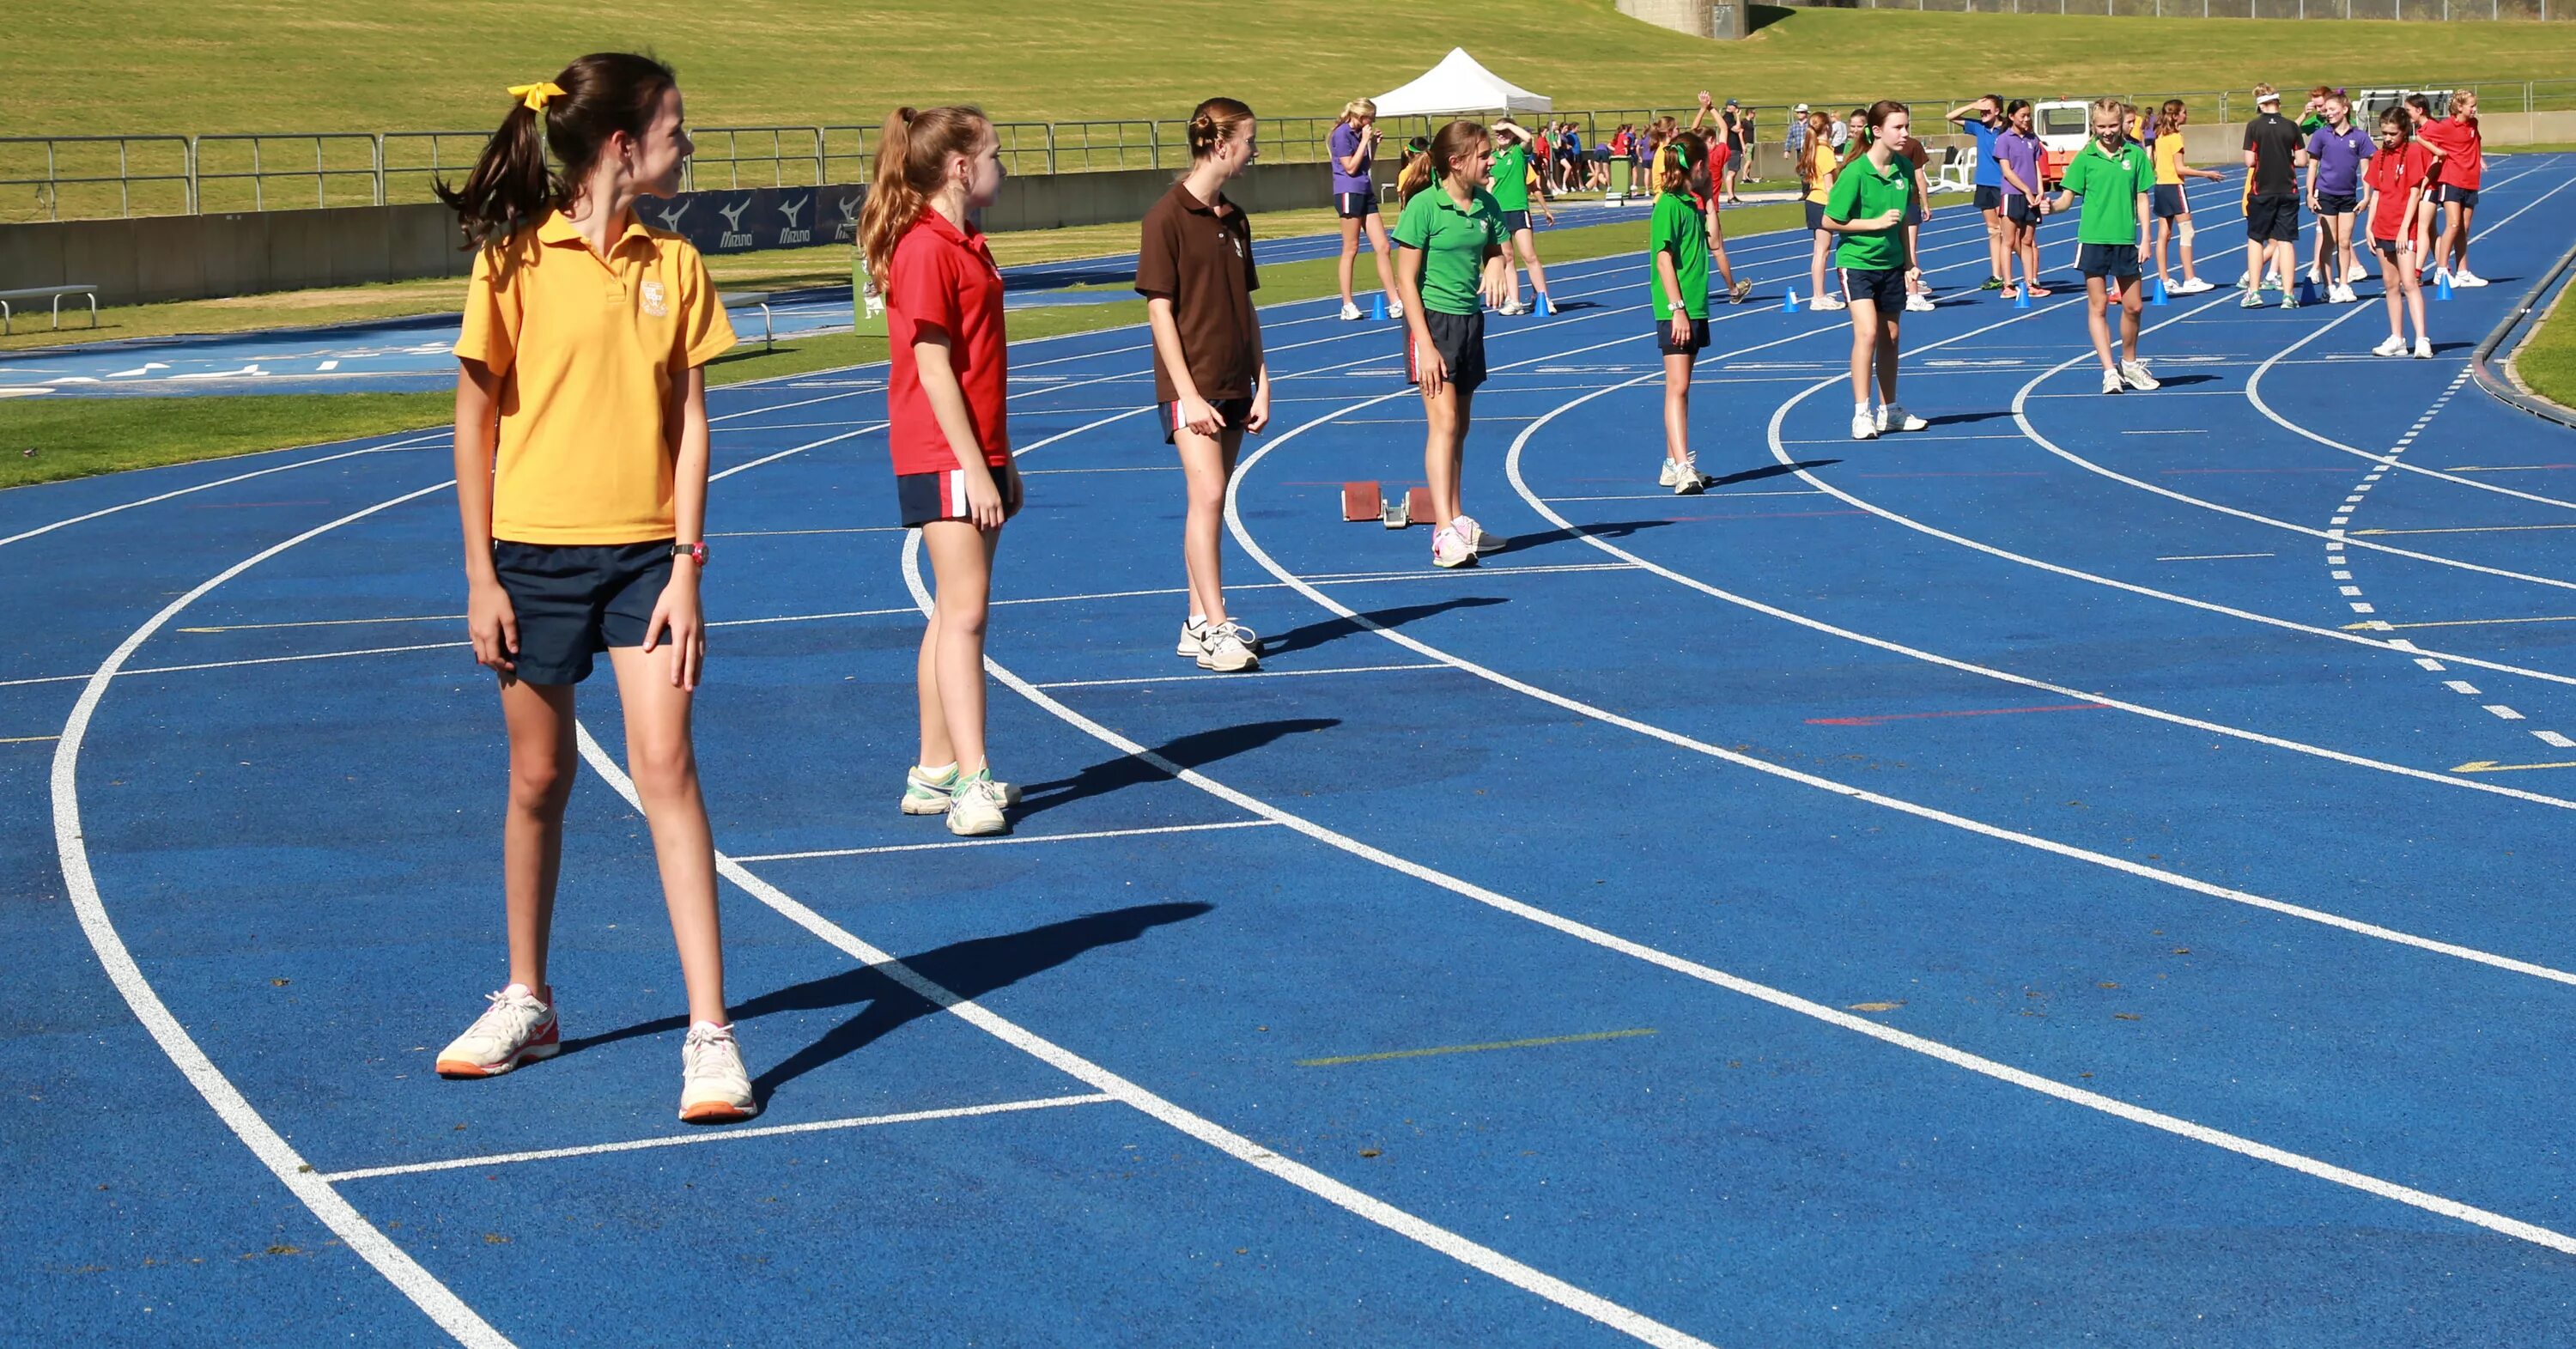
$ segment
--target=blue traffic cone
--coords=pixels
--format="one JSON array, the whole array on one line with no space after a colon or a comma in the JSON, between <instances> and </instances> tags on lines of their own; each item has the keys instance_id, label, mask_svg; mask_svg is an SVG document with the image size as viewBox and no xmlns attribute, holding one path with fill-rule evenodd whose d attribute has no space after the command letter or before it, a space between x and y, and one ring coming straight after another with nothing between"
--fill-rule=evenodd
<instances>
[{"instance_id":1,"label":"blue traffic cone","mask_svg":"<svg viewBox=\"0 0 2576 1349\"><path fill-rule=\"evenodd\" d=\"M2452 299L2452 282L2450 273L2446 269L2436 273L2435 299L2445 301Z\"/></svg>"},{"instance_id":2,"label":"blue traffic cone","mask_svg":"<svg viewBox=\"0 0 2576 1349\"><path fill-rule=\"evenodd\" d=\"M1385 295L1382 291L1373 296L1370 316L1372 320L1383 321L1387 318Z\"/></svg>"},{"instance_id":3,"label":"blue traffic cone","mask_svg":"<svg viewBox=\"0 0 2576 1349\"><path fill-rule=\"evenodd\" d=\"M2301 272L2298 282L2298 297L2301 305L2314 305L2320 303L2313 274Z\"/></svg>"},{"instance_id":4,"label":"blue traffic cone","mask_svg":"<svg viewBox=\"0 0 2576 1349\"><path fill-rule=\"evenodd\" d=\"M1540 316L1554 316L1558 311L1546 292L1542 291L1538 293L1535 313Z\"/></svg>"},{"instance_id":5,"label":"blue traffic cone","mask_svg":"<svg viewBox=\"0 0 2576 1349\"><path fill-rule=\"evenodd\" d=\"M2166 306L2170 304L2167 282L2159 276L2154 283L2149 301L2152 306Z\"/></svg>"},{"instance_id":6,"label":"blue traffic cone","mask_svg":"<svg viewBox=\"0 0 2576 1349\"><path fill-rule=\"evenodd\" d=\"M2032 302L2026 287L2016 292L2012 307L2017 310L2026 310L2032 308Z\"/></svg>"},{"instance_id":7,"label":"blue traffic cone","mask_svg":"<svg viewBox=\"0 0 2576 1349\"><path fill-rule=\"evenodd\" d=\"M1785 291L1785 298L1783 308L1784 313L1797 313L1800 309L1799 301L1794 288L1790 288Z\"/></svg>"}]
</instances>

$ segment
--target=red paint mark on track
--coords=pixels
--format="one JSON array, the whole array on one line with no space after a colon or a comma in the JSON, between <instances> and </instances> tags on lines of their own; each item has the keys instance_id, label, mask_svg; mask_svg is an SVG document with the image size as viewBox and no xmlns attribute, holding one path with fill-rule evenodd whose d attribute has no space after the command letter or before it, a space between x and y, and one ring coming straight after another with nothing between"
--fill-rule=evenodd
<instances>
[{"instance_id":1,"label":"red paint mark on track","mask_svg":"<svg viewBox=\"0 0 2576 1349\"><path fill-rule=\"evenodd\" d=\"M2085 703L1989 709L1902 713L1849 717L1808 719L1806 725L1872 726L1892 721L1910 719L1966 717L2029 713L2065 712L2083 710L2099 710L2109 705L2100 703Z\"/></svg>"}]
</instances>

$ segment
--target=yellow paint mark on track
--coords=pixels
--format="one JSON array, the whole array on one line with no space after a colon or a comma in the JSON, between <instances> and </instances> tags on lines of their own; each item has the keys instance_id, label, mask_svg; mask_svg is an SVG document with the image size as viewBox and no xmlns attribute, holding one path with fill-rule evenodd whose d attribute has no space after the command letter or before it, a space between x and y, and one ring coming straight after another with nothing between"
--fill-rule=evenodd
<instances>
[{"instance_id":1,"label":"yellow paint mark on track","mask_svg":"<svg viewBox=\"0 0 2576 1349\"><path fill-rule=\"evenodd\" d=\"M1658 1033L1653 1027L1515 1040L1297 1060L1297 1066L1331 1066L1410 1058L1618 1039L1654 1035Z\"/></svg>"}]
</instances>

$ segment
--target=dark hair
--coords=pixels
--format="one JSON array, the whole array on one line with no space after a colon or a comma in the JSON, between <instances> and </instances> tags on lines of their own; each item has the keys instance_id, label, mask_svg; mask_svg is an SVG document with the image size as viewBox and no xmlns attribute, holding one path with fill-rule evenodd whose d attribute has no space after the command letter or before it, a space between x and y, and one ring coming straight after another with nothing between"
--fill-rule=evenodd
<instances>
[{"instance_id":1,"label":"dark hair","mask_svg":"<svg viewBox=\"0 0 2576 1349\"><path fill-rule=\"evenodd\" d=\"M2379 119L2382 129L2394 131L2401 147L2408 143L2413 137L2411 121L2403 107L2392 106L2382 111Z\"/></svg>"},{"instance_id":2,"label":"dark hair","mask_svg":"<svg viewBox=\"0 0 2576 1349\"><path fill-rule=\"evenodd\" d=\"M2406 95L2404 102L2405 106L2421 113L2429 120L2434 116L2430 102L2421 92Z\"/></svg>"},{"instance_id":3,"label":"dark hair","mask_svg":"<svg viewBox=\"0 0 2576 1349\"><path fill-rule=\"evenodd\" d=\"M1866 110L1866 124L1874 133L1884 126L1888 118L1899 113L1905 113L1910 116L1910 108L1906 103L1890 100L1880 100Z\"/></svg>"},{"instance_id":4,"label":"dark hair","mask_svg":"<svg viewBox=\"0 0 2576 1349\"><path fill-rule=\"evenodd\" d=\"M1433 137L1426 151L1408 164L1399 183L1400 196L1406 201L1448 175L1456 162L1466 156L1480 143L1490 144L1490 135L1482 123L1461 119L1446 123Z\"/></svg>"},{"instance_id":5,"label":"dark hair","mask_svg":"<svg viewBox=\"0 0 2576 1349\"><path fill-rule=\"evenodd\" d=\"M1187 125L1187 144L1193 161L1211 156L1221 144L1236 135L1239 127L1255 119L1252 110L1240 101L1225 97L1214 97L1204 101L1196 107Z\"/></svg>"},{"instance_id":6,"label":"dark hair","mask_svg":"<svg viewBox=\"0 0 2576 1349\"><path fill-rule=\"evenodd\" d=\"M882 294L895 246L928 207L931 196L941 189L952 156L973 155L991 130L989 121L978 108L959 105L917 110L906 105L890 112L881 130L870 188L861 209L857 234L869 275Z\"/></svg>"},{"instance_id":7,"label":"dark hair","mask_svg":"<svg viewBox=\"0 0 2576 1349\"><path fill-rule=\"evenodd\" d=\"M2032 107L2032 103L2026 99L2017 98L2012 100L2004 110L2004 115L2008 120L2013 114Z\"/></svg>"},{"instance_id":8,"label":"dark hair","mask_svg":"<svg viewBox=\"0 0 2576 1349\"><path fill-rule=\"evenodd\" d=\"M542 113L521 102L514 104L458 190L439 180L433 188L441 201L458 213L466 250L477 248L535 221L545 210L568 208L608 139L618 131L639 140L646 132L665 92L677 87L673 69L650 56L626 53L596 53L579 57L551 79L562 92L546 99Z\"/></svg>"}]
</instances>

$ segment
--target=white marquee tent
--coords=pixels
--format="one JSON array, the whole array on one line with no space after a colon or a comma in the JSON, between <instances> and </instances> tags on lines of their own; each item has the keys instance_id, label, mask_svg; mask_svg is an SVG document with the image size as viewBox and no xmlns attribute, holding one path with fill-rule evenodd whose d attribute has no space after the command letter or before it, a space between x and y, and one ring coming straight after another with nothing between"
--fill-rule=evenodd
<instances>
[{"instance_id":1,"label":"white marquee tent","mask_svg":"<svg viewBox=\"0 0 2576 1349\"><path fill-rule=\"evenodd\" d=\"M1375 98L1379 117L1497 112L1544 114L1553 109L1550 97L1527 91L1491 73L1462 48L1454 48L1435 67L1409 83Z\"/></svg>"}]
</instances>

